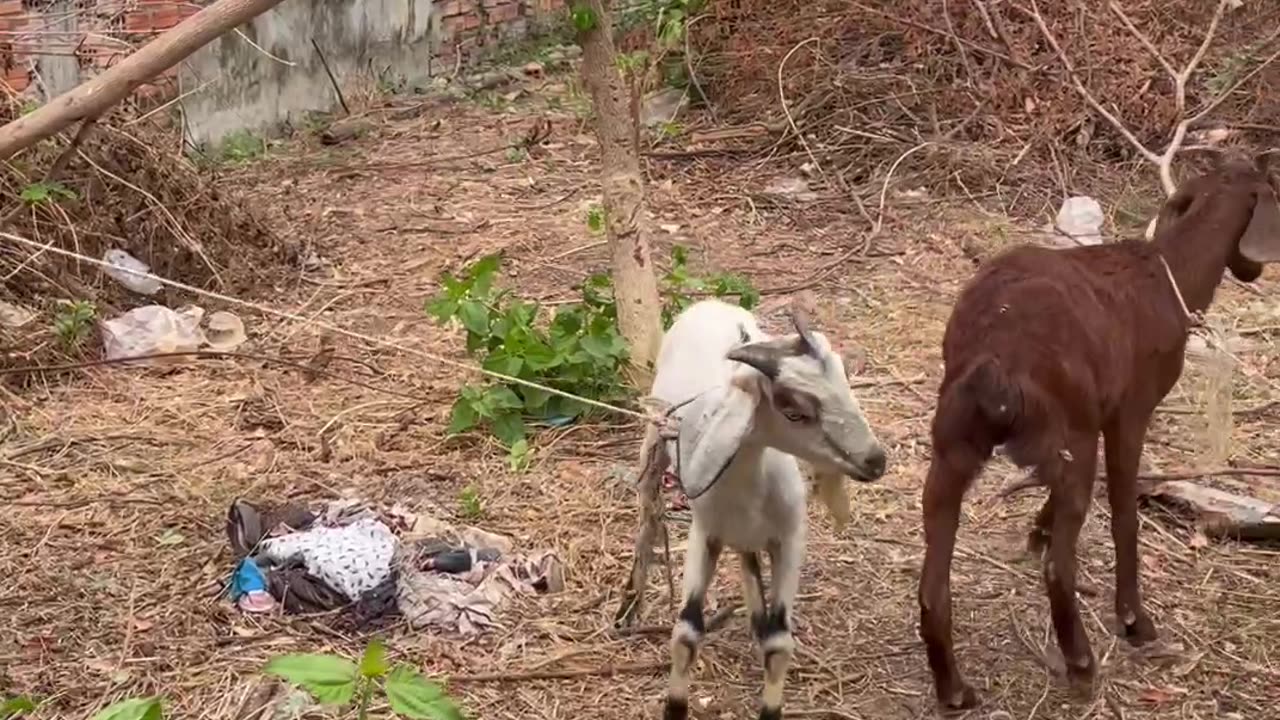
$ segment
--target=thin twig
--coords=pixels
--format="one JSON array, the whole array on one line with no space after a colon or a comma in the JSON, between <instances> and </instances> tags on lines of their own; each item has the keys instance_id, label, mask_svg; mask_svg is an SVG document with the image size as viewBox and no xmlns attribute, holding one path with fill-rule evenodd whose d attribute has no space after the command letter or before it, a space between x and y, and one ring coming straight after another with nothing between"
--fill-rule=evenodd
<instances>
[{"instance_id":1,"label":"thin twig","mask_svg":"<svg viewBox=\"0 0 1280 720\"><path fill-rule=\"evenodd\" d=\"M311 44L315 50L325 72L328 77L337 96L338 100L346 115L350 115L351 112L337 81L331 69L323 52L314 37L311 37Z\"/></svg>"}]
</instances>

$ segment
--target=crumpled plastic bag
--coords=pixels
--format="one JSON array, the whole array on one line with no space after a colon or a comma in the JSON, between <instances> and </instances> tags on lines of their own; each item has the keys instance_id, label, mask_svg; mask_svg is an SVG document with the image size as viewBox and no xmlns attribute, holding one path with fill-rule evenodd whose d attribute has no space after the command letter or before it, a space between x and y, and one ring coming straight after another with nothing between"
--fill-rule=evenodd
<instances>
[{"instance_id":1,"label":"crumpled plastic bag","mask_svg":"<svg viewBox=\"0 0 1280 720\"><path fill-rule=\"evenodd\" d=\"M1066 199L1061 207L1056 219L1056 228L1073 239L1080 245L1096 245L1102 243L1102 228L1105 218L1102 208L1096 199L1088 196L1074 196Z\"/></svg>"},{"instance_id":2,"label":"crumpled plastic bag","mask_svg":"<svg viewBox=\"0 0 1280 720\"><path fill-rule=\"evenodd\" d=\"M100 325L106 359L115 360L161 353L188 352L197 350L205 341L200 325L204 310L196 306L186 306L175 311L161 305L149 305L130 310L119 317L104 321ZM182 357L172 358L154 358L147 361L155 363L172 362L183 362Z\"/></svg>"},{"instance_id":3,"label":"crumpled plastic bag","mask_svg":"<svg viewBox=\"0 0 1280 720\"><path fill-rule=\"evenodd\" d=\"M109 249L104 254L103 259L110 267L104 268L104 272L122 285L134 292L145 295L153 295L162 288L162 283L154 278L136 274L137 273L151 273L150 267L127 252L119 249Z\"/></svg>"}]
</instances>

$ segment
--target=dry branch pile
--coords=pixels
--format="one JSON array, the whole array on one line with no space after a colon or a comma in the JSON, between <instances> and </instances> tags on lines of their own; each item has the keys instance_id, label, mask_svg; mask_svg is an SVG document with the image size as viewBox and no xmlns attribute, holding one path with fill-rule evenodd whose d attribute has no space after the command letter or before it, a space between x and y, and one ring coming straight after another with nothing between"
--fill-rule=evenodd
<instances>
[{"instance_id":1,"label":"dry branch pile","mask_svg":"<svg viewBox=\"0 0 1280 720\"><path fill-rule=\"evenodd\" d=\"M1035 3L994 0L904 0L890 4L852 0L714 0L692 34L708 94L729 123L762 123L794 140L787 112L808 142L810 153L830 180L854 187L883 176L887 167L907 149L928 141L934 144L908 157L893 175L900 182L970 193L996 187L1007 210L1039 210L1041 202L1064 191L1101 193L1117 164L1138 158L1134 146L1088 107L1035 17ZM1039 3L1038 11L1086 88L1148 147L1164 148L1179 118L1172 81L1153 50L1180 70L1196 53L1219 6L1218 0L1161 3L1148 0L1090 1L1079 3ZM1221 99L1221 103L1192 129L1230 127L1257 143L1280 143L1280 61L1280 4L1247 1L1233 10L1228 2L1214 39L1185 88L1188 117ZM1157 191L1154 173L1143 167L1141 179L1150 194Z\"/></svg>"},{"instance_id":2,"label":"dry branch pile","mask_svg":"<svg viewBox=\"0 0 1280 720\"><path fill-rule=\"evenodd\" d=\"M121 108L86 129L71 130L27 150L0 168L0 213L5 231L38 243L100 259L108 249L120 249L147 263L158 276L230 294L250 290L266 277L264 273L293 260L293 250L253 214L251 198L229 197L214 179L215 171L201 169L180 154L178 132L153 118L135 122L141 115L137 109ZM52 347L52 317L58 300L95 302L100 317L150 302L176 306L188 301L167 287L151 297L130 293L96 266L0 238L0 295L36 316L20 328L0 326L0 366L27 365ZM8 122L22 108L15 98L0 106L0 122Z\"/></svg>"}]
</instances>

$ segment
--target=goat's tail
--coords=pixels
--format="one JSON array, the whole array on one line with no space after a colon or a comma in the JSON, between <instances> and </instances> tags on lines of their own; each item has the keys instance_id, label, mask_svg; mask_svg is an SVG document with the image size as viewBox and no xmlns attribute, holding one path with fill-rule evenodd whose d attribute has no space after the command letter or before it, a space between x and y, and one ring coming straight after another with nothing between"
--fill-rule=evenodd
<instances>
[{"instance_id":1,"label":"goat's tail","mask_svg":"<svg viewBox=\"0 0 1280 720\"><path fill-rule=\"evenodd\" d=\"M969 365L967 369L940 398L938 420L946 425L937 428L952 437L968 437L991 447L1003 445L1010 460L1020 467L1038 466L1051 461L1062 444L1064 429L1045 392L1028 378L1010 374L993 355L984 355Z\"/></svg>"}]
</instances>

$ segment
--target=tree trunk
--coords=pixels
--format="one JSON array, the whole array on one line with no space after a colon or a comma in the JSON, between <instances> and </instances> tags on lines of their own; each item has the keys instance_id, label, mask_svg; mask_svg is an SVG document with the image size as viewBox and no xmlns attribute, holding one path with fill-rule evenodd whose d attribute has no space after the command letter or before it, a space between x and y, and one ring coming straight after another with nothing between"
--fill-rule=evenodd
<instances>
[{"instance_id":1,"label":"tree trunk","mask_svg":"<svg viewBox=\"0 0 1280 720\"><path fill-rule=\"evenodd\" d=\"M579 29L578 40L583 50L582 71L583 82L591 96L596 117L596 131L601 153L601 173L606 232L612 256L612 275L620 331L628 342L631 361L627 376L635 386L642 389L650 384L662 333L661 306L651 254L650 224L645 207L645 184L639 157L637 120L632 111L632 97L617 65L617 55L613 40L611 16L605 0L584 0L580 5L589 10L593 21L586 31Z\"/></svg>"},{"instance_id":2,"label":"tree trunk","mask_svg":"<svg viewBox=\"0 0 1280 720\"><path fill-rule=\"evenodd\" d=\"M208 43L278 4L282 0L218 0L153 40L142 48L91 79L55 98L35 111L0 127L0 160L8 159L21 150L55 134L79 120L97 118L141 85L174 66Z\"/></svg>"}]
</instances>

